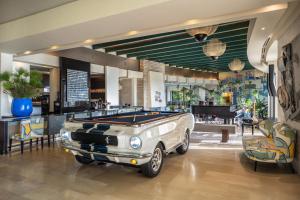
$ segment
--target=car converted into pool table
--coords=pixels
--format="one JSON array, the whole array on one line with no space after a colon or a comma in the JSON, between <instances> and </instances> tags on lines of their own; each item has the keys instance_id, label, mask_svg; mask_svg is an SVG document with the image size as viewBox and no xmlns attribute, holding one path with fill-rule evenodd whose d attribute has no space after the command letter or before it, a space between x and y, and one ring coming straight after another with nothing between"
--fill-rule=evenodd
<instances>
[{"instance_id":1,"label":"car converted into pool table","mask_svg":"<svg viewBox=\"0 0 300 200\"><path fill-rule=\"evenodd\" d=\"M187 152L189 145L190 134L194 126L194 116L190 113L167 112L139 111L135 112L112 115L106 116L81 119L75 119L65 122L64 127L60 132L62 140L62 144L64 148L70 150L74 155L76 160L80 163L85 164L89 164L95 161L103 163L109 162L130 165L140 167L143 174L148 177L154 177L159 174L163 164L164 156L171 152L176 150L179 154L183 154Z\"/></svg>"}]
</instances>

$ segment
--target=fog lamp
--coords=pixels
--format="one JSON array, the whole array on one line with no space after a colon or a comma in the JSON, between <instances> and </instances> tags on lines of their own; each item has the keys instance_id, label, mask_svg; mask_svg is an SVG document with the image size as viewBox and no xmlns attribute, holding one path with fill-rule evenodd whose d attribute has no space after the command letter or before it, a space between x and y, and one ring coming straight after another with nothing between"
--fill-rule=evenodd
<instances>
[{"instance_id":1,"label":"fog lamp","mask_svg":"<svg viewBox=\"0 0 300 200\"><path fill-rule=\"evenodd\" d=\"M130 162L132 165L136 165L138 163L137 160L133 159L131 159Z\"/></svg>"}]
</instances>

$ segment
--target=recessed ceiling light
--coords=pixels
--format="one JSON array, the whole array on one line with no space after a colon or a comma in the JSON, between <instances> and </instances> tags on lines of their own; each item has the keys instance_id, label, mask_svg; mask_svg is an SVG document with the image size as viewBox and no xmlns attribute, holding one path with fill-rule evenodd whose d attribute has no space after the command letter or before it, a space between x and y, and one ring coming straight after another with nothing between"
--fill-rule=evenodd
<instances>
[{"instance_id":1,"label":"recessed ceiling light","mask_svg":"<svg viewBox=\"0 0 300 200\"><path fill-rule=\"evenodd\" d=\"M30 51L25 51L24 54L27 55L33 53Z\"/></svg>"},{"instance_id":2,"label":"recessed ceiling light","mask_svg":"<svg viewBox=\"0 0 300 200\"><path fill-rule=\"evenodd\" d=\"M184 25L192 25L200 23L199 22L199 20L197 19L191 19L186 21L185 20Z\"/></svg>"},{"instance_id":3,"label":"recessed ceiling light","mask_svg":"<svg viewBox=\"0 0 300 200\"><path fill-rule=\"evenodd\" d=\"M52 50L58 49L60 47L56 45L52 46L49 48Z\"/></svg>"},{"instance_id":4,"label":"recessed ceiling light","mask_svg":"<svg viewBox=\"0 0 300 200\"><path fill-rule=\"evenodd\" d=\"M263 27L262 26L261 30L265 30L267 28Z\"/></svg>"},{"instance_id":5,"label":"recessed ceiling light","mask_svg":"<svg viewBox=\"0 0 300 200\"><path fill-rule=\"evenodd\" d=\"M129 31L127 34L128 36L135 35L139 33L139 31L133 30L134 31Z\"/></svg>"},{"instance_id":6,"label":"recessed ceiling light","mask_svg":"<svg viewBox=\"0 0 300 200\"><path fill-rule=\"evenodd\" d=\"M83 42L85 44L89 44L93 42L93 40L92 39L88 39Z\"/></svg>"},{"instance_id":7,"label":"recessed ceiling light","mask_svg":"<svg viewBox=\"0 0 300 200\"><path fill-rule=\"evenodd\" d=\"M262 12L268 12L278 10L285 9L289 6L288 5L287 3L282 3L280 4L276 4L267 6L262 8Z\"/></svg>"}]
</instances>

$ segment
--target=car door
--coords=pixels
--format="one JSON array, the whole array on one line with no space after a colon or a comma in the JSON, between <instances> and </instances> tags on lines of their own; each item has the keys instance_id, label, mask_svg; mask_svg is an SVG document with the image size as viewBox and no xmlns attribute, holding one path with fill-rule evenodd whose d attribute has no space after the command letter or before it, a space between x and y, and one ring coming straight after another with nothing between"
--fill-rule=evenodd
<instances>
[{"instance_id":1,"label":"car door","mask_svg":"<svg viewBox=\"0 0 300 200\"><path fill-rule=\"evenodd\" d=\"M174 131L174 135L176 138L176 145L180 144L183 140L184 139L187 126L185 116L180 116L180 117L173 121L177 122L176 123L176 129Z\"/></svg>"},{"instance_id":2,"label":"car door","mask_svg":"<svg viewBox=\"0 0 300 200\"><path fill-rule=\"evenodd\" d=\"M161 139L164 143L167 149L171 148L176 145L178 139L175 133L176 127L176 123L173 119L172 121L170 121L163 123L158 126L158 129L159 135Z\"/></svg>"}]
</instances>

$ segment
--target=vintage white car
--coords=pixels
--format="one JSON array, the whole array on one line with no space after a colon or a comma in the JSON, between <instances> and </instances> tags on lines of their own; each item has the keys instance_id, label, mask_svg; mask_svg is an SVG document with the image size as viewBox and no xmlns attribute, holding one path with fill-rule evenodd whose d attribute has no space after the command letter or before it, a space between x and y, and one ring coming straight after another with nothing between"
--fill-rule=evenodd
<instances>
[{"instance_id":1,"label":"vintage white car","mask_svg":"<svg viewBox=\"0 0 300 200\"><path fill-rule=\"evenodd\" d=\"M109 162L130 165L140 167L143 174L148 177L154 177L159 174L163 164L164 156L175 150L180 154L185 154L189 147L189 139L194 126L194 116L190 113L166 112L138 111L140 112L129 113L114 115L84 119L77 119L65 122L64 127L60 132L62 140L63 147L69 150L75 155L75 159L80 163L84 164L88 164L94 161L103 162Z\"/></svg>"}]
</instances>

